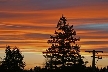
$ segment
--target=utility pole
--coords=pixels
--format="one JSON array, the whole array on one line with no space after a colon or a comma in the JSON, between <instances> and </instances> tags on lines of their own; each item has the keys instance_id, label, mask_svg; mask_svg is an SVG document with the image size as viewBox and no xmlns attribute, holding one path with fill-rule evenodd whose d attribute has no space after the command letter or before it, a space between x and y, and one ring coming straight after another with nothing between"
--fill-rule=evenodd
<instances>
[{"instance_id":1,"label":"utility pole","mask_svg":"<svg viewBox=\"0 0 108 72\"><path fill-rule=\"evenodd\" d=\"M97 58L96 53L98 54L99 53L103 53L103 51L98 51L92 50L94 51L84 51L87 52L94 54L90 57L93 57L92 64L92 68L94 72L95 70L95 58L101 59L103 58L98 56Z\"/></svg>"}]
</instances>

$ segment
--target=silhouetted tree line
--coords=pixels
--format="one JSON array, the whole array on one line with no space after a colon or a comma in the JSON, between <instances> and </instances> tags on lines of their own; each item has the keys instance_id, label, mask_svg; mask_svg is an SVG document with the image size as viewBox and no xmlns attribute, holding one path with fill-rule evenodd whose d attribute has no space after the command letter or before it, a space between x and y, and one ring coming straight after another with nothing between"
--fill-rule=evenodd
<instances>
[{"instance_id":1,"label":"silhouetted tree line","mask_svg":"<svg viewBox=\"0 0 108 72\"><path fill-rule=\"evenodd\" d=\"M73 67L66 67L63 69L58 69L60 68L56 69L49 69L38 67L37 66L35 67L33 68L35 69L25 70L22 72L94 72L92 68L93 67L87 67L81 68L83 67L79 68L77 66ZM108 67L106 67L99 69L97 66L95 69L95 72L108 72Z\"/></svg>"},{"instance_id":2,"label":"silhouetted tree line","mask_svg":"<svg viewBox=\"0 0 108 72\"><path fill-rule=\"evenodd\" d=\"M29 70L25 70L24 68L26 65L24 61L23 60L24 56L21 54L20 50L16 47L13 48L13 49L8 46L6 47L5 52L6 56L2 60L0 63L0 72L94 72L93 68L90 66L91 67L86 67L86 63L87 65L88 61L86 61L84 63L83 59L84 57L80 55L80 47L77 43L76 45L76 41L78 41L81 39L79 38L74 37L76 36L76 32L73 28L73 24L71 27L68 22L67 24L67 20L63 15L58 22L56 29L57 27L57 29L54 34L56 35L50 35L50 40L48 40L48 43L51 44L51 47L50 47L43 52L43 56L44 56L46 60L45 66L46 67L42 68L38 66L34 67L34 68ZM95 69L95 72L108 72L108 67L104 68L106 67L99 69L97 66Z\"/></svg>"}]
</instances>

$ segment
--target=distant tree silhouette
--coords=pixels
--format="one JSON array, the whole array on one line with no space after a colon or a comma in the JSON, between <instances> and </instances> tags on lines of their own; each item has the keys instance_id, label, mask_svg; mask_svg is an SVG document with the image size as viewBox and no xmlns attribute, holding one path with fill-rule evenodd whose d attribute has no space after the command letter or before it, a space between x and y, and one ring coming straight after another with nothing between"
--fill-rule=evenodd
<instances>
[{"instance_id":1,"label":"distant tree silhouette","mask_svg":"<svg viewBox=\"0 0 108 72\"><path fill-rule=\"evenodd\" d=\"M1 68L3 71L4 72L18 72L24 69L25 65L25 62L23 62L23 58L24 58L21 53L19 49L16 47L15 46L12 50L10 47L11 46L7 46L5 50L6 55L2 62L1 63Z\"/></svg>"},{"instance_id":2,"label":"distant tree silhouette","mask_svg":"<svg viewBox=\"0 0 108 72\"><path fill-rule=\"evenodd\" d=\"M34 66L34 72L40 72L41 68L40 66L36 66L35 68Z\"/></svg>"},{"instance_id":3,"label":"distant tree silhouette","mask_svg":"<svg viewBox=\"0 0 108 72\"><path fill-rule=\"evenodd\" d=\"M47 51L43 52L43 55L46 59L46 68L49 69L54 69L61 68L66 67L64 68L69 67L76 66L80 66L84 65L84 61L83 61L82 57L79 52L80 52L80 46L76 44L75 43L75 42L80 40L80 39L75 37L76 33L77 32L73 29L73 25L69 26L70 25L66 23L67 20L63 15L58 22L56 29L57 27L57 29L54 34L56 34L52 36L51 34L50 36L50 40L48 40L48 43L52 44L51 45L51 47L45 50Z\"/></svg>"}]
</instances>

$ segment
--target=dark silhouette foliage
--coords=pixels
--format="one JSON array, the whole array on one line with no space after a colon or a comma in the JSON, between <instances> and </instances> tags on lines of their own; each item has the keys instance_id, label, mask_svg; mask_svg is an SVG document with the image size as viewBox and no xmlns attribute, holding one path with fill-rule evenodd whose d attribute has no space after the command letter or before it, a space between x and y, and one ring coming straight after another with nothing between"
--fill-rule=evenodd
<instances>
[{"instance_id":1,"label":"dark silhouette foliage","mask_svg":"<svg viewBox=\"0 0 108 72\"><path fill-rule=\"evenodd\" d=\"M34 69L26 70L20 71L23 72L94 72L92 68L93 67L85 67L84 69L80 69L78 67L76 71L76 68L68 67L69 68L59 69L49 69L37 67L34 67ZM108 67L106 67L99 69L97 66L95 69L95 72L108 72Z\"/></svg>"},{"instance_id":2,"label":"dark silhouette foliage","mask_svg":"<svg viewBox=\"0 0 108 72\"><path fill-rule=\"evenodd\" d=\"M47 51L43 52L43 56L45 57L46 61L45 68L41 68L40 66L35 66L33 70L32 68L29 70L24 70L25 64L25 62L23 62L23 58L24 58L21 53L19 49L16 47L15 46L12 50L10 47L11 46L7 46L5 50L6 55L4 59L3 58L1 62L0 60L0 72L108 72L108 66L100 69L98 67L94 67L94 69L90 66L91 67L86 67L85 64L89 62L86 61L85 63L83 60L84 56L83 58L80 54L80 46L75 43L81 39L74 37L76 36L76 32L73 28L73 25L70 26L67 22L67 19L63 16L62 16L59 21L56 28L57 28L57 29L54 34L55 35L50 35L50 40L48 40L48 43L51 44L51 47L45 50ZM1 56L0 58L1 60Z\"/></svg>"},{"instance_id":3,"label":"dark silhouette foliage","mask_svg":"<svg viewBox=\"0 0 108 72\"><path fill-rule=\"evenodd\" d=\"M21 53L19 49L16 47L15 46L12 50L10 47L11 46L7 46L5 50L6 55L2 62L1 63L0 69L1 68L3 72L18 72L24 69L25 65L25 62L23 62L23 58L24 58Z\"/></svg>"},{"instance_id":4,"label":"dark silhouette foliage","mask_svg":"<svg viewBox=\"0 0 108 72\"><path fill-rule=\"evenodd\" d=\"M76 32L73 28L73 25L70 26L66 21L68 20L63 16L62 16L58 22L56 29L57 27L57 29L54 34L56 35L50 35L50 40L48 40L48 43L51 44L51 47L45 50L47 51L43 52L44 56L45 57L47 61L46 62L46 68L48 69L52 69L71 67L75 66L79 67L78 66L80 67L84 65L85 64L82 58L82 57L79 52L80 52L80 46L76 44L76 41L78 41L81 39L74 37L76 36Z\"/></svg>"}]
</instances>

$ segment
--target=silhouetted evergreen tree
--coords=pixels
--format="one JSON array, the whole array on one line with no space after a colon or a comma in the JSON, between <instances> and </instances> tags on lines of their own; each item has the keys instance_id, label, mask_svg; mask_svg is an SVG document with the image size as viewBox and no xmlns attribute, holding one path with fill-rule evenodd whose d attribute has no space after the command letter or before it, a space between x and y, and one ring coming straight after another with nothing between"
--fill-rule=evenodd
<instances>
[{"instance_id":1,"label":"silhouetted evergreen tree","mask_svg":"<svg viewBox=\"0 0 108 72\"><path fill-rule=\"evenodd\" d=\"M57 30L55 31L55 35L50 35L50 40L48 40L48 43L52 44L51 45L51 47L45 50L47 51L43 52L43 55L46 59L46 68L49 69L53 69L70 67L77 66L77 67L80 66L84 65L84 63L81 56L79 52L80 52L80 46L76 44L75 43L75 42L80 40L81 39L74 37L76 36L76 32L73 28L73 25L69 26L70 25L66 23L67 20L63 15L58 22L57 27L56 26Z\"/></svg>"},{"instance_id":2,"label":"silhouetted evergreen tree","mask_svg":"<svg viewBox=\"0 0 108 72\"><path fill-rule=\"evenodd\" d=\"M23 58L24 58L21 53L19 49L16 47L15 46L12 50L10 47L11 46L7 46L5 50L6 55L2 62L1 63L1 68L3 72L19 72L24 69L25 65L25 62L23 62Z\"/></svg>"}]
</instances>

